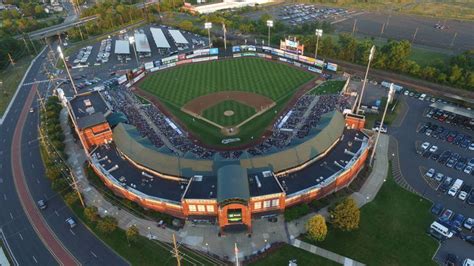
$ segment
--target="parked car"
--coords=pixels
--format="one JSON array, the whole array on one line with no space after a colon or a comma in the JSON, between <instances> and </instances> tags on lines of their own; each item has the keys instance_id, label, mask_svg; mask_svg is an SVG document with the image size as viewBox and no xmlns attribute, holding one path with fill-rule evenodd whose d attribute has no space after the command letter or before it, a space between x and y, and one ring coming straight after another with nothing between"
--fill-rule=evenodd
<instances>
[{"instance_id":1,"label":"parked car","mask_svg":"<svg viewBox=\"0 0 474 266\"><path fill-rule=\"evenodd\" d=\"M446 266L456 266L457 264L458 259L456 255L449 253L446 258L444 263L445 263Z\"/></svg>"},{"instance_id":2,"label":"parked car","mask_svg":"<svg viewBox=\"0 0 474 266\"><path fill-rule=\"evenodd\" d=\"M435 170L432 168L430 168L425 174L427 177L432 178L433 178L435 174Z\"/></svg>"},{"instance_id":3,"label":"parked car","mask_svg":"<svg viewBox=\"0 0 474 266\"><path fill-rule=\"evenodd\" d=\"M445 209L442 213L440 217L439 218L440 221L444 222L449 221L451 217L452 217L454 213L453 211L449 209Z\"/></svg>"},{"instance_id":4,"label":"parked car","mask_svg":"<svg viewBox=\"0 0 474 266\"><path fill-rule=\"evenodd\" d=\"M441 182L443 180L444 176L444 174L438 172L438 174L437 172L434 178L436 181Z\"/></svg>"},{"instance_id":5,"label":"parked car","mask_svg":"<svg viewBox=\"0 0 474 266\"><path fill-rule=\"evenodd\" d=\"M474 205L474 190L471 190L471 191L468 198L467 198L466 202L470 205Z\"/></svg>"},{"instance_id":6,"label":"parked car","mask_svg":"<svg viewBox=\"0 0 474 266\"><path fill-rule=\"evenodd\" d=\"M466 235L468 236L465 236L464 235L463 240L472 245L474 245L474 236ZM474 265L474 261L472 260L471 259L469 263L472 263L470 264L464 264L463 262L463 266L469 266Z\"/></svg>"},{"instance_id":7,"label":"parked car","mask_svg":"<svg viewBox=\"0 0 474 266\"><path fill-rule=\"evenodd\" d=\"M447 176L443 181L439 187L438 186L438 191L445 193L450 187L452 183L453 179L452 177Z\"/></svg>"},{"instance_id":8,"label":"parked car","mask_svg":"<svg viewBox=\"0 0 474 266\"><path fill-rule=\"evenodd\" d=\"M472 230L474 226L474 218L467 218L465 221L463 226L468 230Z\"/></svg>"},{"instance_id":9,"label":"parked car","mask_svg":"<svg viewBox=\"0 0 474 266\"><path fill-rule=\"evenodd\" d=\"M465 219L464 215L463 215L459 213L455 214L452 220L454 226L458 227L456 228L461 228L463 224Z\"/></svg>"},{"instance_id":10,"label":"parked car","mask_svg":"<svg viewBox=\"0 0 474 266\"><path fill-rule=\"evenodd\" d=\"M431 145L430 144L429 142L425 142L421 145L421 149L424 150L429 149L427 148Z\"/></svg>"},{"instance_id":11,"label":"parked car","mask_svg":"<svg viewBox=\"0 0 474 266\"><path fill-rule=\"evenodd\" d=\"M432 213L437 216L439 216L443 210L444 209L441 203L436 203L432 206L431 210L431 214Z\"/></svg>"}]
</instances>

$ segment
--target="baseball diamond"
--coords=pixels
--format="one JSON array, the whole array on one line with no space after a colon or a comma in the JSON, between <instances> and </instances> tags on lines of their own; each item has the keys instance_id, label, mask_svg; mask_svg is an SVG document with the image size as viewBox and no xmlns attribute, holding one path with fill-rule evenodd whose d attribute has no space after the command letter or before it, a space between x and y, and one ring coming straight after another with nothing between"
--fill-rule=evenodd
<instances>
[{"instance_id":1,"label":"baseball diamond","mask_svg":"<svg viewBox=\"0 0 474 266\"><path fill-rule=\"evenodd\" d=\"M176 118L175 120L183 126L194 136L204 144L212 146L223 146L221 140L226 137L221 128L238 125L238 132L234 131L240 142L224 145L227 147L241 145L259 138L277 117L303 85L314 86L314 74L283 63L257 58L238 58L240 59L223 60L184 65L161 71L146 78L138 85L138 93L154 102L158 102L159 106ZM223 115L226 110L233 111L233 116Z\"/></svg>"}]
</instances>

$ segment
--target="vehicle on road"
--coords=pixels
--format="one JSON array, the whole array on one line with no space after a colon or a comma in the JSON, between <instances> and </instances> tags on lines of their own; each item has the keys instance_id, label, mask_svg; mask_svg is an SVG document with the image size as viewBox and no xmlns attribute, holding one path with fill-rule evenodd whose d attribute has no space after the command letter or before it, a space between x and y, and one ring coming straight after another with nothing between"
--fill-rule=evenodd
<instances>
[{"instance_id":1,"label":"vehicle on road","mask_svg":"<svg viewBox=\"0 0 474 266\"><path fill-rule=\"evenodd\" d=\"M71 217L70 217L66 219L66 223L70 226L71 229L75 228L77 225L76 221Z\"/></svg>"},{"instance_id":2,"label":"vehicle on road","mask_svg":"<svg viewBox=\"0 0 474 266\"><path fill-rule=\"evenodd\" d=\"M39 209L43 210L47 208L47 204L45 200L39 200L38 202L37 200L37 205Z\"/></svg>"}]
</instances>

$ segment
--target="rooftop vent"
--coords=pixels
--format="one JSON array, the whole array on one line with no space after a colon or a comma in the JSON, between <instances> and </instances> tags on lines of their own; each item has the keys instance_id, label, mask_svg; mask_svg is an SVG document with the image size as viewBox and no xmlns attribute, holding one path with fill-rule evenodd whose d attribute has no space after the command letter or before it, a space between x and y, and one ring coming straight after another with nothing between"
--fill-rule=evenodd
<instances>
[{"instance_id":1,"label":"rooftop vent","mask_svg":"<svg viewBox=\"0 0 474 266\"><path fill-rule=\"evenodd\" d=\"M193 181L197 182L201 182L203 178L203 176L201 175L196 175L193 177Z\"/></svg>"},{"instance_id":2,"label":"rooftop vent","mask_svg":"<svg viewBox=\"0 0 474 266\"><path fill-rule=\"evenodd\" d=\"M91 107L92 105L91 101L89 100L91 99L86 99L82 102L84 102L85 107Z\"/></svg>"}]
</instances>

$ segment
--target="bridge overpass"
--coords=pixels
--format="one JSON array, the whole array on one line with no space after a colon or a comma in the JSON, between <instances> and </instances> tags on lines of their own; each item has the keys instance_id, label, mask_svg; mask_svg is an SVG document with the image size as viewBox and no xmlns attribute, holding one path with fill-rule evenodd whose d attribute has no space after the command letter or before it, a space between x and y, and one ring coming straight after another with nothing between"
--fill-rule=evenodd
<instances>
[{"instance_id":1,"label":"bridge overpass","mask_svg":"<svg viewBox=\"0 0 474 266\"><path fill-rule=\"evenodd\" d=\"M48 37L54 36L67 31L72 28L79 26L91 21L98 19L100 15L92 15L94 16L85 17L78 20L67 22L49 27L41 29L32 32L26 33L30 40L35 40L42 39ZM143 2L135 4L135 7L142 9L143 8L153 4L159 2L158 0L150 0L144 4ZM23 35L18 35L14 38L19 39L23 38Z\"/></svg>"}]
</instances>

